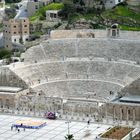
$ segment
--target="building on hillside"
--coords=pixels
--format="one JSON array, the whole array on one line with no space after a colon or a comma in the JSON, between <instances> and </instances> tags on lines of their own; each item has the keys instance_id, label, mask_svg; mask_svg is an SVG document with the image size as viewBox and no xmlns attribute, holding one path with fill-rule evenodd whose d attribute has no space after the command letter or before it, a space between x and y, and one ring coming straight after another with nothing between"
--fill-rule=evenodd
<instances>
[{"instance_id":1,"label":"building on hillside","mask_svg":"<svg viewBox=\"0 0 140 140\"><path fill-rule=\"evenodd\" d=\"M21 49L19 45L21 44L25 44L29 37L29 19L25 18L21 18L23 19L12 19L3 21L3 26L4 24L3 29L4 45L4 47L11 50L16 49ZM13 44L17 44L16 47L14 47L15 45ZM20 48L17 48L18 47Z\"/></svg>"},{"instance_id":2,"label":"building on hillside","mask_svg":"<svg viewBox=\"0 0 140 140\"><path fill-rule=\"evenodd\" d=\"M49 21L56 21L56 22L60 21L60 19L58 15L58 12L59 14L60 10L47 10L46 13L46 20Z\"/></svg>"},{"instance_id":3,"label":"building on hillside","mask_svg":"<svg viewBox=\"0 0 140 140\"><path fill-rule=\"evenodd\" d=\"M4 8L5 6L5 0L0 0L0 8Z\"/></svg>"},{"instance_id":4,"label":"building on hillside","mask_svg":"<svg viewBox=\"0 0 140 140\"><path fill-rule=\"evenodd\" d=\"M47 5L53 2L53 0L29 0L27 4L27 16L30 17L34 15L39 8Z\"/></svg>"},{"instance_id":5,"label":"building on hillside","mask_svg":"<svg viewBox=\"0 0 140 140\"><path fill-rule=\"evenodd\" d=\"M106 10L107 9L108 9L112 8L118 4L124 1L125 0L105 0L104 2Z\"/></svg>"},{"instance_id":6,"label":"building on hillside","mask_svg":"<svg viewBox=\"0 0 140 140\"><path fill-rule=\"evenodd\" d=\"M120 36L120 30L118 26L118 24L114 24L109 28L107 28L107 37L111 37L115 38Z\"/></svg>"},{"instance_id":7,"label":"building on hillside","mask_svg":"<svg viewBox=\"0 0 140 140\"><path fill-rule=\"evenodd\" d=\"M91 7L92 8L93 7L100 8L104 5L106 9L108 9L112 8L118 4L124 1L125 0L97 0L99 1L95 0L82 0L83 4L87 7ZM76 2L78 3L77 4L81 3L81 0L80 0ZM133 0L136 1L138 0Z\"/></svg>"},{"instance_id":8,"label":"building on hillside","mask_svg":"<svg viewBox=\"0 0 140 140\"><path fill-rule=\"evenodd\" d=\"M5 14L5 0L0 0L0 21L1 23Z\"/></svg>"},{"instance_id":9,"label":"building on hillside","mask_svg":"<svg viewBox=\"0 0 140 140\"><path fill-rule=\"evenodd\" d=\"M128 4L129 5L135 6L140 5L140 0L126 0L126 1Z\"/></svg>"}]
</instances>

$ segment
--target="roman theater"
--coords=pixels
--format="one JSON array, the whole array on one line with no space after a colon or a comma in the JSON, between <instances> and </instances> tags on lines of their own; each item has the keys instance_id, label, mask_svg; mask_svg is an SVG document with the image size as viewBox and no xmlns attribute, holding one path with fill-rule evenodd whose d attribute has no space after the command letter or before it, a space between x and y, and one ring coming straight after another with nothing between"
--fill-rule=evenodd
<instances>
[{"instance_id":1,"label":"roman theater","mask_svg":"<svg viewBox=\"0 0 140 140\"><path fill-rule=\"evenodd\" d=\"M49 39L44 41L41 43L26 50L21 56L24 61L10 64L11 65L1 66L0 71L0 111L6 113L33 116L43 116L46 111L53 111L59 113L59 119L67 119L68 117L72 120L79 120L83 121L88 115L92 121L93 120L98 122L114 120L122 121L126 121L126 124L133 123L134 125L140 122L140 32L121 31L117 28L111 28L104 30L59 30L51 31Z\"/></svg>"}]
</instances>

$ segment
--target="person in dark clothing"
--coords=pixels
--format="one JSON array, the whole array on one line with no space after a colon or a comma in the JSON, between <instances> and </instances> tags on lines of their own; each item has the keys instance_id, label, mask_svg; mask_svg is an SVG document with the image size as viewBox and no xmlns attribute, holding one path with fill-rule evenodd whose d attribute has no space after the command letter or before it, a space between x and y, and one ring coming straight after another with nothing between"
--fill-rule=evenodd
<instances>
[{"instance_id":1,"label":"person in dark clothing","mask_svg":"<svg viewBox=\"0 0 140 140\"><path fill-rule=\"evenodd\" d=\"M18 126L15 127L17 131L18 127Z\"/></svg>"},{"instance_id":2,"label":"person in dark clothing","mask_svg":"<svg viewBox=\"0 0 140 140\"><path fill-rule=\"evenodd\" d=\"M13 130L13 126L11 126L11 132Z\"/></svg>"},{"instance_id":3,"label":"person in dark clothing","mask_svg":"<svg viewBox=\"0 0 140 140\"><path fill-rule=\"evenodd\" d=\"M20 131L20 129L18 129L18 134Z\"/></svg>"},{"instance_id":4,"label":"person in dark clothing","mask_svg":"<svg viewBox=\"0 0 140 140\"><path fill-rule=\"evenodd\" d=\"M90 120L89 121L88 119L87 124L90 125Z\"/></svg>"}]
</instances>

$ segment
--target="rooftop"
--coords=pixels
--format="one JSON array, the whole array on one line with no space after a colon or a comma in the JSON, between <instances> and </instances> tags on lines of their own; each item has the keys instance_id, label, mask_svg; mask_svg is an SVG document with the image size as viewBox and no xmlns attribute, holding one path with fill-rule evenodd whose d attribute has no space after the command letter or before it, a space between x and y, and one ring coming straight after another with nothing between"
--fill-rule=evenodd
<instances>
[{"instance_id":1,"label":"rooftop","mask_svg":"<svg viewBox=\"0 0 140 140\"><path fill-rule=\"evenodd\" d=\"M119 99L120 102L133 103L140 103L140 96L125 96Z\"/></svg>"},{"instance_id":2,"label":"rooftop","mask_svg":"<svg viewBox=\"0 0 140 140\"><path fill-rule=\"evenodd\" d=\"M7 92L14 93L18 92L22 90L22 88L18 87L12 87L4 86L0 86L0 92Z\"/></svg>"},{"instance_id":3,"label":"rooftop","mask_svg":"<svg viewBox=\"0 0 140 140\"><path fill-rule=\"evenodd\" d=\"M47 10L46 13L53 13L57 14L60 10Z\"/></svg>"}]
</instances>

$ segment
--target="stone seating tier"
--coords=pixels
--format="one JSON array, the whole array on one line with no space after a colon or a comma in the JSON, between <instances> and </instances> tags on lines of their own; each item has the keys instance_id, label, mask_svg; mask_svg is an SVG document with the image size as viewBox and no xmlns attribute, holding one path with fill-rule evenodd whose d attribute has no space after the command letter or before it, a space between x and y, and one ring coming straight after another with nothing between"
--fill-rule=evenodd
<instances>
[{"instance_id":1,"label":"stone seating tier","mask_svg":"<svg viewBox=\"0 0 140 140\"><path fill-rule=\"evenodd\" d=\"M99 80L101 81L91 80L66 80L68 81L62 80L64 81L48 82L50 83L39 84L39 85L34 87L33 89L37 91L42 91L47 95L45 96L52 97L56 97L58 96L64 98L75 97L73 96L80 98L80 97L91 98L100 98L100 99L104 98L109 99L111 95L110 96L110 91L114 92L113 93L113 94L117 94L115 93L121 90L119 89L123 88L119 85L115 83L112 83L107 81Z\"/></svg>"},{"instance_id":2,"label":"stone seating tier","mask_svg":"<svg viewBox=\"0 0 140 140\"><path fill-rule=\"evenodd\" d=\"M107 79L109 81L115 82L125 86L126 85L127 85L137 78L140 74L140 66L132 64L118 62L112 61L103 61L105 60L100 61L96 60L97 61L68 61L62 62L42 63L37 63L29 65L19 68L15 68L14 71L17 75L32 86L34 86L37 84L44 82L54 81L58 80L71 79L94 79L103 80Z\"/></svg>"},{"instance_id":3,"label":"stone seating tier","mask_svg":"<svg viewBox=\"0 0 140 140\"><path fill-rule=\"evenodd\" d=\"M74 39L57 39L49 40L45 42L42 42L40 45L36 46L33 47L27 50L25 54L25 63L45 62L49 60L52 61L62 61L67 58L77 57L81 58L86 57L92 57L90 58L98 57L110 59L120 59L132 61L140 61L140 41L138 40L130 40L124 39L126 40L118 39L111 39L99 38L101 39L95 38L94 39L88 38L76 39L72 38Z\"/></svg>"}]
</instances>

